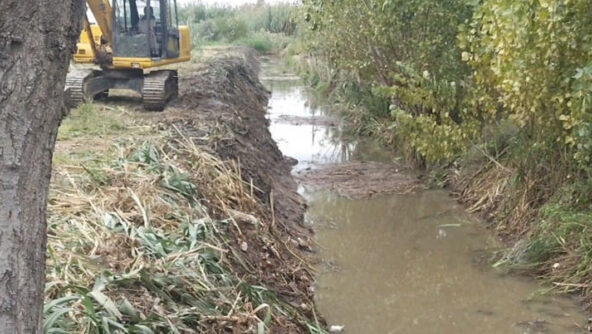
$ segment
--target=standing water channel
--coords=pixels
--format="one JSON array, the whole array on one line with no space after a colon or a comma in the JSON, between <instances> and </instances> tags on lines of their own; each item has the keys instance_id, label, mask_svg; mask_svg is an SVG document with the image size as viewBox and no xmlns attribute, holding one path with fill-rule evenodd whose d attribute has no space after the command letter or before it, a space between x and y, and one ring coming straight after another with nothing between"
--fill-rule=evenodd
<instances>
[{"instance_id":1,"label":"standing water channel","mask_svg":"<svg viewBox=\"0 0 592 334\"><path fill-rule=\"evenodd\" d=\"M309 189L301 185L300 190L310 204L308 216L314 227L321 260L316 287L317 306L329 324L344 326L347 333L455 334L552 333L583 333L586 316L575 302L566 297L537 295L540 288L533 280L497 272L483 259L501 246L482 223L468 215L444 190L419 190L402 195L383 195L359 199L346 198L328 191ZM262 81L272 93L268 115L272 135L285 155L299 160L293 173L330 164L339 164L357 160L389 162L389 153L371 145L348 140L340 135L340 128L323 119L330 113L322 106L316 107L310 91L298 78L277 72L278 66L271 61L263 64Z\"/></svg>"}]
</instances>

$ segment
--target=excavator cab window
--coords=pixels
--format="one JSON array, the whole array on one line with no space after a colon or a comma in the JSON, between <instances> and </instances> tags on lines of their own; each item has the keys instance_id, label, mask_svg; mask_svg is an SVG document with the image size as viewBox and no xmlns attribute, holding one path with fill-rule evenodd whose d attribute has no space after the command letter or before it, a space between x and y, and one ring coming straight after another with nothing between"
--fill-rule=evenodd
<instances>
[{"instance_id":1,"label":"excavator cab window","mask_svg":"<svg viewBox=\"0 0 592 334\"><path fill-rule=\"evenodd\" d=\"M113 53L115 57L149 57L155 59L179 57L179 39L176 0L113 0L114 28Z\"/></svg>"}]
</instances>

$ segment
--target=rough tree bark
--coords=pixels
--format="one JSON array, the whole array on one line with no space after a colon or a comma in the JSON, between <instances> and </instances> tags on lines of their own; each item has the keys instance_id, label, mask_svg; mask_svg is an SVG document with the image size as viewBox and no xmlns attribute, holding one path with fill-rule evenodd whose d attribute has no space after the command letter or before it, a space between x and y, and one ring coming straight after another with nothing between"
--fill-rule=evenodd
<instances>
[{"instance_id":1,"label":"rough tree bark","mask_svg":"<svg viewBox=\"0 0 592 334\"><path fill-rule=\"evenodd\" d=\"M46 247L46 204L51 171L51 161L58 127L64 114L63 91L68 64L80 31L85 6L83 0L0 0L0 333L38 333L42 318L43 294Z\"/></svg>"}]
</instances>

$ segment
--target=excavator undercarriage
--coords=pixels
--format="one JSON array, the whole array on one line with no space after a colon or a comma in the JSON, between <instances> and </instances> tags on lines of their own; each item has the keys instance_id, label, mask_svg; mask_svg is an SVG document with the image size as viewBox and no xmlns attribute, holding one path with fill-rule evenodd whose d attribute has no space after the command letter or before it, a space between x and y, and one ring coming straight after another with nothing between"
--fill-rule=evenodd
<instances>
[{"instance_id":1,"label":"excavator undercarriage","mask_svg":"<svg viewBox=\"0 0 592 334\"><path fill-rule=\"evenodd\" d=\"M100 97L107 96L110 89L119 89L132 90L142 95L143 108L150 111L162 111L169 100L177 96L178 92L178 80L177 71L173 70L159 70L153 71L145 75L141 69L135 70L82 70L78 69L69 73L67 77L65 90L67 107L73 108L85 102L88 102Z\"/></svg>"},{"instance_id":2,"label":"excavator undercarriage","mask_svg":"<svg viewBox=\"0 0 592 334\"><path fill-rule=\"evenodd\" d=\"M142 96L144 108L151 111L162 111L169 100L178 94L178 76L176 70L167 69L155 70L156 69L191 60L191 40L188 27L179 25L176 0L86 0L88 9L73 62L78 65L85 64L97 66L101 69L83 69L77 65L67 76L65 90L66 104L71 108L85 102L109 95L109 91L113 89L133 90ZM96 22L91 24L89 17L90 12Z\"/></svg>"}]
</instances>

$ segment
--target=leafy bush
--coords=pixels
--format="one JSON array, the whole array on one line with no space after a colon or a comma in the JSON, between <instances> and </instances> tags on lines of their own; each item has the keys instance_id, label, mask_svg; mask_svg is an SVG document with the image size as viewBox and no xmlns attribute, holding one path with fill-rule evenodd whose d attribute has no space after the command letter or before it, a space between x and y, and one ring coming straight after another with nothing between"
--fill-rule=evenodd
<instances>
[{"instance_id":1,"label":"leafy bush","mask_svg":"<svg viewBox=\"0 0 592 334\"><path fill-rule=\"evenodd\" d=\"M372 87L391 99L393 114L379 120L404 139L405 143L429 161L442 161L456 157L468 148L470 143L481 140L482 129L501 120L511 121L528 140L527 145L541 145L553 148L552 152L564 165L588 176L592 176L592 112L592 16L592 2L584 0L556 0L534 1L488 0L482 1L390 0L348 1L305 0L304 16L311 31L307 37L313 40L309 45L312 52L321 57L333 68L350 73L360 84ZM558 148L550 140L561 142Z\"/></svg>"},{"instance_id":2,"label":"leafy bush","mask_svg":"<svg viewBox=\"0 0 592 334\"><path fill-rule=\"evenodd\" d=\"M459 24L471 17L472 7L460 1L413 0L372 0L364 2L349 0L339 2L320 0L307 0L304 7L306 20L313 33L308 36L315 41L310 44L313 52L324 57L331 66L345 72L363 85L367 85L391 100L393 113L379 121L389 123L386 128L408 137L413 136L412 141L402 141L418 152L430 162L454 156L464 147L463 139L471 133L472 127L460 128L465 82L470 74L470 68L462 61L456 39Z\"/></svg>"},{"instance_id":3,"label":"leafy bush","mask_svg":"<svg viewBox=\"0 0 592 334\"><path fill-rule=\"evenodd\" d=\"M238 39L243 38L248 34L248 27L246 22L240 19L233 17L217 17L217 18L205 20L196 25L193 33L197 35L200 38L207 41L221 41L232 42Z\"/></svg>"},{"instance_id":4,"label":"leafy bush","mask_svg":"<svg viewBox=\"0 0 592 334\"><path fill-rule=\"evenodd\" d=\"M246 20L249 24L249 30L256 32L265 31L265 32L291 35L295 34L297 26L294 18L295 6L291 4L281 3L256 7L242 7L239 11L237 15Z\"/></svg>"},{"instance_id":5,"label":"leafy bush","mask_svg":"<svg viewBox=\"0 0 592 334\"><path fill-rule=\"evenodd\" d=\"M274 47L274 43L268 35L262 33L258 33L250 36L237 41L237 44L247 46L252 48L262 53L268 53L272 51Z\"/></svg>"},{"instance_id":6,"label":"leafy bush","mask_svg":"<svg viewBox=\"0 0 592 334\"><path fill-rule=\"evenodd\" d=\"M481 100L490 99L488 107L478 111L482 116L493 112L493 116L511 119L537 143L544 143L551 137L563 144L568 156L564 156L568 165L572 159L589 173L592 143L590 139L592 89L592 43L592 2L584 0L564 1L560 0L528 1L487 0L476 10L473 21L464 28L460 37L461 46L465 49L463 56L475 70L475 83L483 89L479 93L495 94L495 100L485 96L477 96Z\"/></svg>"}]
</instances>

